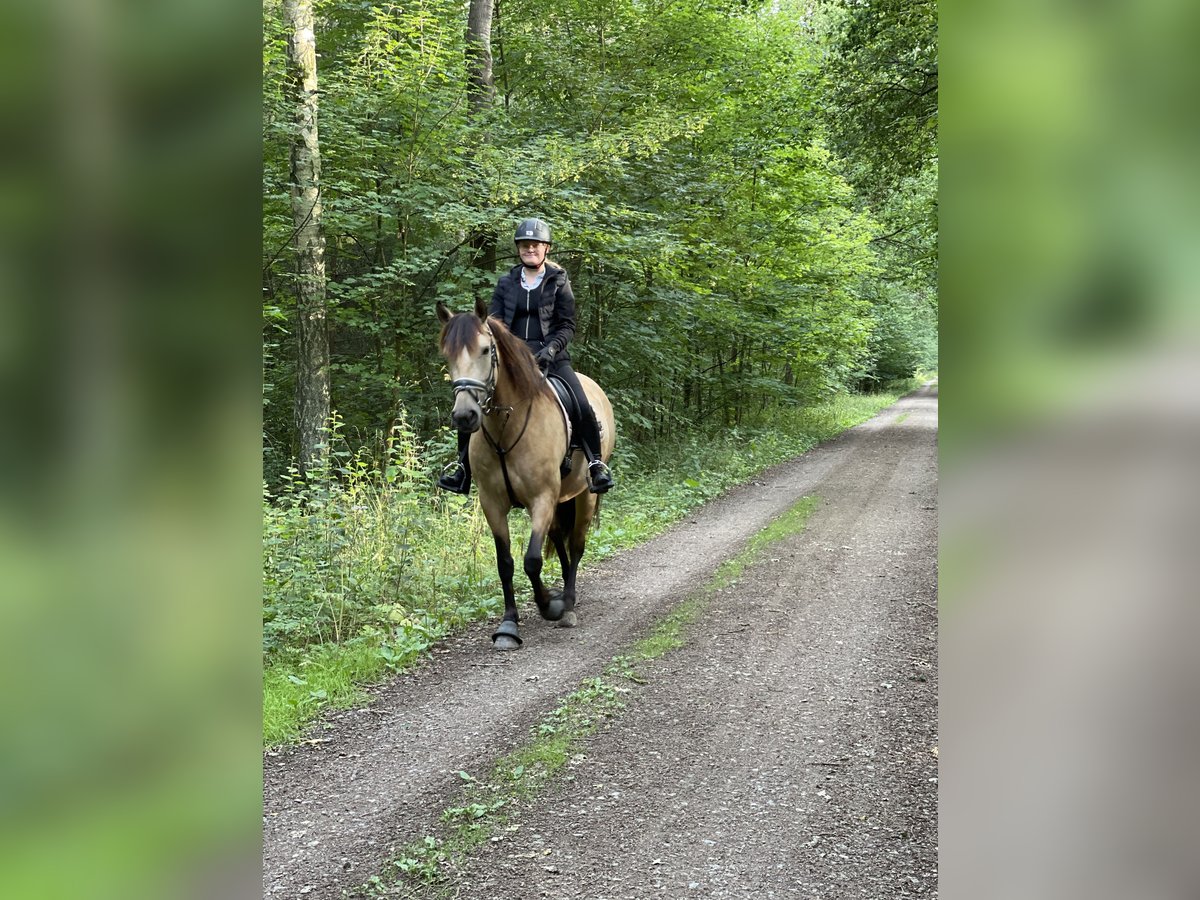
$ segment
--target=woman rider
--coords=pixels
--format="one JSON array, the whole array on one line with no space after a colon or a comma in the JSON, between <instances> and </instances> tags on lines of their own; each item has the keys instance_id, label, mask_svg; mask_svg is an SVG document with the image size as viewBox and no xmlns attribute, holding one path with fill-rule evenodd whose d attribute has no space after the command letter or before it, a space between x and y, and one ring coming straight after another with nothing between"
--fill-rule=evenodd
<instances>
[{"instance_id":1,"label":"woman rider","mask_svg":"<svg viewBox=\"0 0 1200 900\"><path fill-rule=\"evenodd\" d=\"M545 258L552 244L549 226L541 219L529 218L518 224L514 239L521 262L498 279L488 315L501 319L514 335L523 339L542 368L562 379L570 388L579 409L577 434L588 463L589 490L597 494L606 492L613 484L611 472L599 456L600 440L595 417L580 383L570 364L570 356L566 349L575 331L575 301L566 271ZM469 433L458 432L458 458L437 481L439 486L452 492L469 494L470 472L468 455Z\"/></svg>"}]
</instances>

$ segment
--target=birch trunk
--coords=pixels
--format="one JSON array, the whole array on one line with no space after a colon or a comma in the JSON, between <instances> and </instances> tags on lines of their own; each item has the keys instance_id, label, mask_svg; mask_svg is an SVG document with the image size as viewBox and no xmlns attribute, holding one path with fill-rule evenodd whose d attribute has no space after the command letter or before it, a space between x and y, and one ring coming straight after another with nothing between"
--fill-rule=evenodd
<instances>
[{"instance_id":1,"label":"birch trunk","mask_svg":"<svg viewBox=\"0 0 1200 900\"><path fill-rule=\"evenodd\" d=\"M295 231L293 241L297 263L297 297L296 320L297 354L295 416L299 447L299 468L304 475L323 464L327 454L327 428L330 412L329 353L326 313L324 243L320 197L320 156L318 134L318 93L312 0L284 0L283 7L288 34L287 85L294 104L296 130L291 149L291 197Z\"/></svg>"}]
</instances>

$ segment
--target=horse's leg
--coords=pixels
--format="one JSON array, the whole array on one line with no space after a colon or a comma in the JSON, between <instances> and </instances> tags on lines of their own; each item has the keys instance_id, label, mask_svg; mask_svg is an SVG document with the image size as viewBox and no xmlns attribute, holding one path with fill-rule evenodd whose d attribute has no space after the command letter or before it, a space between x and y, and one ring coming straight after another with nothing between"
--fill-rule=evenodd
<instances>
[{"instance_id":1,"label":"horse's leg","mask_svg":"<svg viewBox=\"0 0 1200 900\"><path fill-rule=\"evenodd\" d=\"M574 627L577 623L577 617L574 611L576 596L575 586L579 555L574 549L574 533L576 521L576 500L569 500L559 504L556 511L556 529L554 533L558 553L562 568L564 584L562 595L563 615L558 621L559 627Z\"/></svg>"},{"instance_id":2,"label":"horse's leg","mask_svg":"<svg viewBox=\"0 0 1200 900\"><path fill-rule=\"evenodd\" d=\"M563 609L562 600L556 597L552 600L541 579L543 564L543 550L546 537L550 529L554 513L554 502L542 495L529 506L531 529L529 542L524 559L524 569L533 587L534 599L542 618L552 621L558 620L562 615Z\"/></svg>"},{"instance_id":3,"label":"horse's leg","mask_svg":"<svg viewBox=\"0 0 1200 900\"><path fill-rule=\"evenodd\" d=\"M519 648L522 643L518 627L519 618L513 586L514 562L511 553L507 516L489 515L485 512L493 533L496 552L498 573L501 579L505 605L504 615L496 631L492 636L494 649L501 650L514 650Z\"/></svg>"},{"instance_id":4,"label":"horse's leg","mask_svg":"<svg viewBox=\"0 0 1200 900\"><path fill-rule=\"evenodd\" d=\"M561 512L561 504L556 514L554 526L552 528L550 535L564 578L564 591L551 595L552 602L555 597L562 600L566 589L565 583L569 564L569 556L567 548L568 533L561 529L558 512Z\"/></svg>"},{"instance_id":5,"label":"horse's leg","mask_svg":"<svg viewBox=\"0 0 1200 900\"><path fill-rule=\"evenodd\" d=\"M564 612L564 619L570 619L570 625L577 624L577 617L574 610L576 599L576 577L578 568L586 547L586 538L600 503L599 496L586 491L579 494L574 501L574 516L567 547L570 558L570 576L564 576L564 582L569 584L569 618Z\"/></svg>"}]
</instances>

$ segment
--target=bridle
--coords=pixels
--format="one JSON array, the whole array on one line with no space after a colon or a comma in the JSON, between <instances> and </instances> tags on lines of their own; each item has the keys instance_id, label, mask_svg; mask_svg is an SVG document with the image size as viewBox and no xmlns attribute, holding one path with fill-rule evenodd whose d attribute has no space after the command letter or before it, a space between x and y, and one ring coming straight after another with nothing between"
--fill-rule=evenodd
<instances>
[{"instance_id":1,"label":"bridle","mask_svg":"<svg viewBox=\"0 0 1200 900\"><path fill-rule=\"evenodd\" d=\"M483 328L489 340L490 369L486 381L469 378L459 378L452 381L455 397L462 392L467 392L480 407L483 414L487 415L497 409L493 404L494 395L496 386L496 374L498 363L497 345L489 328Z\"/></svg>"},{"instance_id":2,"label":"bridle","mask_svg":"<svg viewBox=\"0 0 1200 900\"><path fill-rule=\"evenodd\" d=\"M456 398L460 392L467 392L478 405L484 417L500 412L504 414L500 430L501 439L507 429L508 419L514 409L510 406L497 406L494 401L498 363L498 353L495 339L490 329L485 325L483 329L489 340L490 369L486 381L468 378L455 379L451 382ZM532 401L527 404L525 418L520 431L512 442L506 447L491 435L486 426L480 429L487 443L498 457L509 501L515 508L524 508L515 495L507 464L507 455L518 444L525 433L529 423L533 405Z\"/></svg>"}]
</instances>

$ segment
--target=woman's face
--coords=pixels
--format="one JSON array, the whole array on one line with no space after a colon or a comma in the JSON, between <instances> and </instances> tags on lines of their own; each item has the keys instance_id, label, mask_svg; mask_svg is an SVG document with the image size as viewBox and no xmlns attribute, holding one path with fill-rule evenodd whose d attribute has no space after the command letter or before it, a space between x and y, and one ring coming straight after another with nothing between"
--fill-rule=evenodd
<instances>
[{"instance_id":1,"label":"woman's face","mask_svg":"<svg viewBox=\"0 0 1200 900\"><path fill-rule=\"evenodd\" d=\"M541 266L545 258L549 245L538 241L523 240L517 242L518 252L523 265L535 270Z\"/></svg>"}]
</instances>

